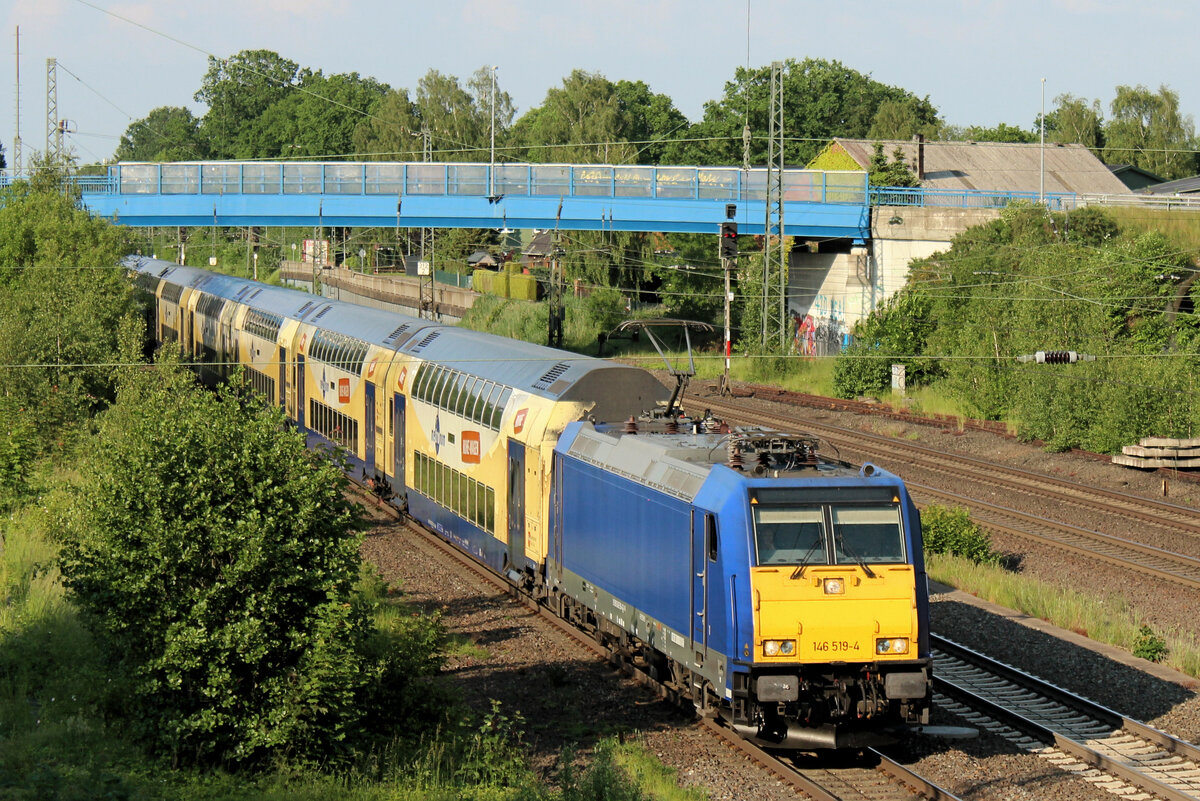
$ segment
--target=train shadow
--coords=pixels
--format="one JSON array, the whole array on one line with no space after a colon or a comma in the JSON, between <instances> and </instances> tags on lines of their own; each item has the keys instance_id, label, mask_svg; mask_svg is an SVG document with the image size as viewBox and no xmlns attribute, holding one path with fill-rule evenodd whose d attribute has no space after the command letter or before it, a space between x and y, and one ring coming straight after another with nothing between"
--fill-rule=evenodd
<instances>
[{"instance_id":1,"label":"train shadow","mask_svg":"<svg viewBox=\"0 0 1200 801\"><path fill-rule=\"evenodd\" d=\"M566 746L579 751L589 751L603 739L654 731L662 731L688 727L694 723L695 715L659 698L650 690L623 675L611 665L594 657L584 657L545 661L543 654L523 654L514 659L512 654L501 660L484 660L453 671L453 681L466 706L476 717L485 714L494 700L499 701L506 715L520 715L524 743L528 746L532 763L539 769L549 769L561 756Z\"/></svg>"}]
</instances>

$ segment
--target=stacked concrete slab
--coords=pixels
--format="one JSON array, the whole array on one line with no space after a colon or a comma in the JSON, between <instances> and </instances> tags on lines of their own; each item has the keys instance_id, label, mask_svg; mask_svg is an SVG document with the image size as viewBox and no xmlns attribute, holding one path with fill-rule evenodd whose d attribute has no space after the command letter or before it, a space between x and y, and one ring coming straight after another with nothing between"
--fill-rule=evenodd
<instances>
[{"instance_id":1,"label":"stacked concrete slab","mask_svg":"<svg viewBox=\"0 0 1200 801\"><path fill-rule=\"evenodd\" d=\"M1200 468L1200 438L1182 439L1155 437L1149 437L1141 439L1138 445L1126 446L1122 448L1123 454L1112 456L1112 463L1121 465L1145 469L1153 469L1162 467L1179 469Z\"/></svg>"}]
</instances>

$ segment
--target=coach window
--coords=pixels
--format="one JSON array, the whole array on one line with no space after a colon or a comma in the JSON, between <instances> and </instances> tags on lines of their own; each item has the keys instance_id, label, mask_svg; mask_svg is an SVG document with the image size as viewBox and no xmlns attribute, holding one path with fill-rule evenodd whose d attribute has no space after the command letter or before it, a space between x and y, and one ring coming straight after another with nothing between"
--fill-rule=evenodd
<instances>
[{"instance_id":1,"label":"coach window","mask_svg":"<svg viewBox=\"0 0 1200 801\"><path fill-rule=\"evenodd\" d=\"M495 403L491 420L490 427L497 430L500 429L504 410L511 396L511 389L504 388L499 398Z\"/></svg>"},{"instance_id":2,"label":"coach window","mask_svg":"<svg viewBox=\"0 0 1200 801\"><path fill-rule=\"evenodd\" d=\"M497 384L489 382L483 394L479 412L478 419L481 424L492 428L491 422L495 406L495 402L498 398L501 390Z\"/></svg>"},{"instance_id":3,"label":"coach window","mask_svg":"<svg viewBox=\"0 0 1200 801\"><path fill-rule=\"evenodd\" d=\"M418 398L423 397L423 391L424 383L428 375L425 363L421 363L416 370L410 389L412 395Z\"/></svg>"},{"instance_id":4,"label":"coach window","mask_svg":"<svg viewBox=\"0 0 1200 801\"><path fill-rule=\"evenodd\" d=\"M462 386L456 407L456 413L460 416L469 418L471 409L474 405L475 397L474 390L477 383L478 379L473 376L466 376Z\"/></svg>"},{"instance_id":5,"label":"coach window","mask_svg":"<svg viewBox=\"0 0 1200 801\"><path fill-rule=\"evenodd\" d=\"M453 370L447 369L444 383L439 385L439 392L434 404L443 409L448 408L448 399L452 396L453 390L457 377L457 372Z\"/></svg>"},{"instance_id":6,"label":"coach window","mask_svg":"<svg viewBox=\"0 0 1200 801\"><path fill-rule=\"evenodd\" d=\"M432 388L428 395L427 401L432 405L438 405L440 397L449 377L449 372L444 368L439 367L436 378L432 382Z\"/></svg>"},{"instance_id":7,"label":"coach window","mask_svg":"<svg viewBox=\"0 0 1200 801\"><path fill-rule=\"evenodd\" d=\"M470 412L470 419L476 423L482 423L483 417L483 410L487 397L491 390L491 383L485 380L480 379L475 388L474 395L474 400Z\"/></svg>"}]
</instances>

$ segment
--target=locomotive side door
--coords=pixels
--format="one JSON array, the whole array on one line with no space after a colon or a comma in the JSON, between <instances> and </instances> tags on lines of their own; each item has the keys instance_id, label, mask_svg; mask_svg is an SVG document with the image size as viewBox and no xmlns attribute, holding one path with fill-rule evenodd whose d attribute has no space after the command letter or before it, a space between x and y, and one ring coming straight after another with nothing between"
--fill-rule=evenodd
<instances>
[{"instance_id":1,"label":"locomotive side door","mask_svg":"<svg viewBox=\"0 0 1200 801\"><path fill-rule=\"evenodd\" d=\"M692 584L692 653L697 666L702 666L706 660L711 627L709 622L710 610L708 601L709 595L709 569L715 562L717 547L716 521L714 515L693 508L691 517L692 529L691 546Z\"/></svg>"},{"instance_id":2,"label":"locomotive side door","mask_svg":"<svg viewBox=\"0 0 1200 801\"><path fill-rule=\"evenodd\" d=\"M393 404L393 434L394 470L393 485L396 497L401 508L405 508L407 504L407 497L405 481L405 397L397 391L394 395Z\"/></svg>"},{"instance_id":3,"label":"locomotive side door","mask_svg":"<svg viewBox=\"0 0 1200 801\"><path fill-rule=\"evenodd\" d=\"M524 565L525 535L525 515L524 511L525 501L525 449L522 443L509 438L507 463L508 469L507 495L508 525L508 562L510 566L517 567Z\"/></svg>"}]
</instances>

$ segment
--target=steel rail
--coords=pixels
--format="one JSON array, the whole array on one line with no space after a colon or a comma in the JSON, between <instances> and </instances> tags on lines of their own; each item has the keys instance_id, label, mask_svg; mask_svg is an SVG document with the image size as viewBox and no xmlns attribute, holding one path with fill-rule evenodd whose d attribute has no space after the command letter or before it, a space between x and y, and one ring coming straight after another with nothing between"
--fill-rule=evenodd
<instances>
[{"instance_id":1,"label":"steel rail","mask_svg":"<svg viewBox=\"0 0 1200 801\"><path fill-rule=\"evenodd\" d=\"M1136 787L1170 801L1196 801L1200 783L1193 778L1200 770L1200 748L1034 676L940 636L930 635L935 657L934 682L940 691L1055 746L1076 759ZM984 670L992 678L988 682L991 696L963 684L946 665L951 659ZM1035 698L1008 705L998 696L1013 695L1011 688L1035 694ZM1135 756L1146 749L1138 744L1139 740L1160 751L1137 764ZM1127 733L1128 738L1113 738L1112 731Z\"/></svg>"}]
</instances>

